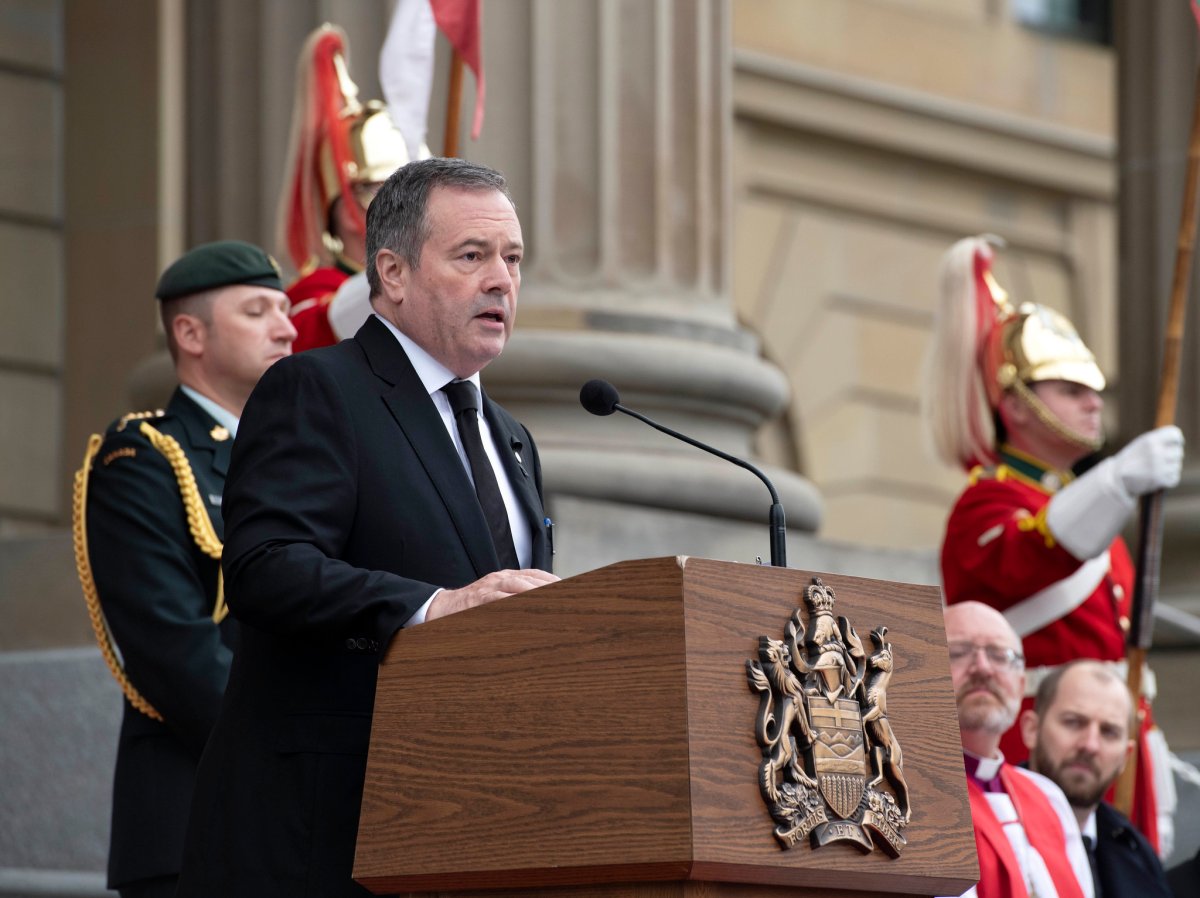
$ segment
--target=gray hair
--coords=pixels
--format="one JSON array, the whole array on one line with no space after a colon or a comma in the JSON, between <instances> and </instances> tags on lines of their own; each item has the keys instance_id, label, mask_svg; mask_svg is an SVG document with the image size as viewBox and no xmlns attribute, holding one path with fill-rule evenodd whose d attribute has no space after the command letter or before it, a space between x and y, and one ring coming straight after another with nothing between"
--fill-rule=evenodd
<instances>
[{"instance_id":1,"label":"gray hair","mask_svg":"<svg viewBox=\"0 0 1200 898\"><path fill-rule=\"evenodd\" d=\"M367 212L366 251L366 271L372 299L382 293L375 262L378 252L385 248L397 254L413 269L418 268L422 249L429 236L430 228L427 212L429 195L436 186L478 191L497 190L512 202L504 176L494 169L460 159L435 157L411 162L396 170L383 185L372 201Z\"/></svg>"}]
</instances>

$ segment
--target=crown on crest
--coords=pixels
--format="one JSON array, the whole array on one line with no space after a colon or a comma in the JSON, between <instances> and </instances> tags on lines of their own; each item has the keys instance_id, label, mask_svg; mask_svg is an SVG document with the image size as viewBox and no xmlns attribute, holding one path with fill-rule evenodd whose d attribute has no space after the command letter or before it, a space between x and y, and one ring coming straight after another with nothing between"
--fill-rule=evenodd
<instances>
[{"instance_id":1,"label":"crown on crest","mask_svg":"<svg viewBox=\"0 0 1200 898\"><path fill-rule=\"evenodd\" d=\"M806 588L805 599L812 613L831 613L835 600L835 595L832 589L826 586L819 577L813 577L814 583Z\"/></svg>"}]
</instances>

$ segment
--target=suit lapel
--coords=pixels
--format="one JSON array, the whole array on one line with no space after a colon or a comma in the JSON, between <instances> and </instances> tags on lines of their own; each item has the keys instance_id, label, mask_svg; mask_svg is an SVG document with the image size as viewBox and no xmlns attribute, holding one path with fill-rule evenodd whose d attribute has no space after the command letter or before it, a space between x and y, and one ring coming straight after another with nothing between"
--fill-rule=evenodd
<instances>
[{"instance_id":1,"label":"suit lapel","mask_svg":"<svg viewBox=\"0 0 1200 898\"><path fill-rule=\"evenodd\" d=\"M382 323L372 315L354 337L362 346L372 371L390 386L380 395L391 417L403 433L445 505L466 552L479 578L500 568L488 528L468 477L437 409L400 344Z\"/></svg>"}]
</instances>

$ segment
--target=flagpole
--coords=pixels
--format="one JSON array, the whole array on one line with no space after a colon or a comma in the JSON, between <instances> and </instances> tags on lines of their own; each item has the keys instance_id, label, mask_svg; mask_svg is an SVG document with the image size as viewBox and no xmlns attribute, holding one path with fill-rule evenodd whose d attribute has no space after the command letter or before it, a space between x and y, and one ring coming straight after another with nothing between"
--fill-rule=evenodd
<instances>
[{"instance_id":1,"label":"flagpole","mask_svg":"<svg viewBox=\"0 0 1200 898\"><path fill-rule=\"evenodd\" d=\"M443 149L443 157L458 157L459 118L461 106L464 62L462 56L458 50L454 49L451 57Z\"/></svg>"},{"instance_id":2,"label":"flagpole","mask_svg":"<svg viewBox=\"0 0 1200 898\"><path fill-rule=\"evenodd\" d=\"M1184 193L1177 239L1173 282L1165 333L1155 426L1160 427L1174 423L1180 375L1180 362L1186 307L1196 232L1197 187L1200 183L1200 72L1198 68L1193 100L1193 118L1189 141ZM1126 656L1128 689L1135 709L1139 708L1143 667L1152 641L1154 609L1159 587L1162 546L1162 512L1163 492L1159 490L1144 497L1140 503L1139 541L1135 587L1130 617L1131 625ZM1138 756L1141 713L1137 717L1139 732L1135 732L1131 751L1116 787L1114 806L1128 816L1132 809Z\"/></svg>"}]
</instances>

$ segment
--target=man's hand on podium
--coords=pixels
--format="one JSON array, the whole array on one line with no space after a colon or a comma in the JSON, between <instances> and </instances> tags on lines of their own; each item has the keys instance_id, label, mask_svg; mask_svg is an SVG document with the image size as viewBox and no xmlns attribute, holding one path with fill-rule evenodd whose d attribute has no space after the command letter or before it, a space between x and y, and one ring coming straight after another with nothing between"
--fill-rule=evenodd
<instances>
[{"instance_id":1,"label":"man's hand on podium","mask_svg":"<svg viewBox=\"0 0 1200 898\"><path fill-rule=\"evenodd\" d=\"M558 581L559 577L551 573L537 569L503 570L491 573L463 588L452 590L443 590L436 595L430 604L425 617L428 621Z\"/></svg>"}]
</instances>

